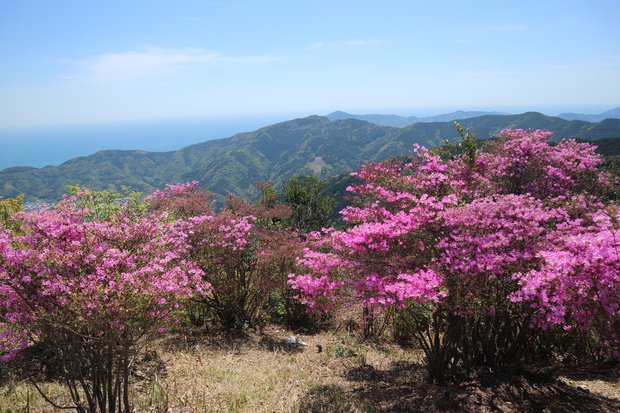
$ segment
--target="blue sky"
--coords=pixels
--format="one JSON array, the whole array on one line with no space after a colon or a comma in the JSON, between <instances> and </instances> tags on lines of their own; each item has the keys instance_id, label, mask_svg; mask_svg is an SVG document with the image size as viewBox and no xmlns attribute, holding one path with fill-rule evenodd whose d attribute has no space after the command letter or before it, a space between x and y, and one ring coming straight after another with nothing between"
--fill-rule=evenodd
<instances>
[{"instance_id":1,"label":"blue sky","mask_svg":"<svg viewBox=\"0 0 620 413\"><path fill-rule=\"evenodd\" d=\"M425 1L175 0L0 0L0 128L54 125L146 119L278 113L303 116L341 110L353 113L392 113L422 116L450 109L486 110L527 108L533 110L559 106L596 113L620 106L620 4L617 0Z\"/></svg>"}]
</instances>

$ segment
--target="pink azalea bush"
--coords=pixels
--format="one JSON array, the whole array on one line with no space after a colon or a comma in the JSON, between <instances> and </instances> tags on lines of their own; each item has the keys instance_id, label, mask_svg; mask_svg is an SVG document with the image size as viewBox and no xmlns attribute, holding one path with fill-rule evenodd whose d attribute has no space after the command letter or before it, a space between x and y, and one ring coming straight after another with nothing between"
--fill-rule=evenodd
<instances>
[{"instance_id":1,"label":"pink azalea bush","mask_svg":"<svg viewBox=\"0 0 620 413\"><path fill-rule=\"evenodd\" d=\"M596 170L601 160L592 146L571 140L552 145L546 143L552 133L539 131L505 130L482 151L473 149L445 160L421 147L415 147L416 156L405 162L397 159L383 163L367 163L356 175L364 182L348 189L357 195L357 204L340 212L351 225L346 230L315 234L298 263L307 270L291 275L291 284L310 305L327 308L337 301L358 302L370 309L398 307L407 314L412 333L426 353L429 376L442 381L446 373L460 365L500 365L518 362L530 349L532 337L548 327L589 327L588 321L597 320L607 333L604 342L610 346L617 346L618 229L617 206L606 207L602 200L612 183L609 176Z\"/></svg>"},{"instance_id":2,"label":"pink azalea bush","mask_svg":"<svg viewBox=\"0 0 620 413\"><path fill-rule=\"evenodd\" d=\"M583 331L594 329L603 335L607 352L620 359L620 207L612 205L606 208L593 211L589 218L589 225L583 225L582 219L566 223L564 228L553 236L549 247L538 253L544 265L525 273L515 275L520 287L511 297L512 301L529 303L534 324L544 329L559 326L566 330L576 329Z\"/></svg>"},{"instance_id":3,"label":"pink azalea bush","mask_svg":"<svg viewBox=\"0 0 620 413\"><path fill-rule=\"evenodd\" d=\"M168 185L162 190L157 190L145 198L149 205L149 209L152 211L164 210L170 212L175 218L187 218L200 215L208 215L213 214L213 201L211 195L199 187L199 181L193 181L191 182Z\"/></svg>"},{"instance_id":4,"label":"pink azalea bush","mask_svg":"<svg viewBox=\"0 0 620 413\"><path fill-rule=\"evenodd\" d=\"M51 351L60 367L60 372L71 393L75 409L80 412L130 412L132 408L129 398L129 370L140 348L178 318L182 300L196 295L203 296L210 294L210 285L202 280L202 272L195 263L186 259L189 247L183 225L178 221L162 219L160 215L139 213L128 206L118 205L109 209L105 216L95 215L87 206L96 196L89 191L82 191L57 205L55 209L17 213L21 230L13 232L0 228L0 305L6 329L1 335L3 359L15 358L28 344L41 343Z\"/></svg>"},{"instance_id":5,"label":"pink azalea bush","mask_svg":"<svg viewBox=\"0 0 620 413\"><path fill-rule=\"evenodd\" d=\"M212 286L212 294L200 297L196 301L206 307L209 316L224 327L242 329L250 326L260 321L262 310L270 294L276 293L283 297L292 297L291 290L287 283L289 273L295 269L295 258L300 251L301 243L297 234L277 224L278 220L289 217L291 208L277 203L268 183L257 183L258 187L263 191L263 198L256 206L236 197L228 197L224 210L218 213L204 209L205 198L196 188L197 182L167 186L164 191L156 192L152 197L159 209L178 215L183 210L183 231L191 248L186 255L201 268L203 280Z\"/></svg>"}]
</instances>

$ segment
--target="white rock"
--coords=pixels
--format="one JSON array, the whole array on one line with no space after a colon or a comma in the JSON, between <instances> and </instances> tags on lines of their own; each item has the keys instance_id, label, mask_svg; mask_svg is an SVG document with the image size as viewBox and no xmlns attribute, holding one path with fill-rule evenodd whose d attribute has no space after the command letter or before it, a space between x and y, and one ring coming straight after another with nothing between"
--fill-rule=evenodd
<instances>
[{"instance_id":1,"label":"white rock","mask_svg":"<svg viewBox=\"0 0 620 413\"><path fill-rule=\"evenodd\" d=\"M286 339L285 339L284 343L287 345L294 345L307 346L309 345L302 340L294 336L291 336Z\"/></svg>"}]
</instances>

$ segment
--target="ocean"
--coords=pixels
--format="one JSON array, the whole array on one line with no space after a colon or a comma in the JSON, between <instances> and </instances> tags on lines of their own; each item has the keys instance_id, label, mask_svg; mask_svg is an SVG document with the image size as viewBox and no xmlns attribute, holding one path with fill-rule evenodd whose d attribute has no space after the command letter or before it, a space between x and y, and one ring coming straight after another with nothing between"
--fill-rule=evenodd
<instances>
[{"instance_id":1,"label":"ocean","mask_svg":"<svg viewBox=\"0 0 620 413\"><path fill-rule=\"evenodd\" d=\"M152 152L174 151L189 145L215 139L226 138L242 132L250 132L265 126L293 119L313 115L296 113L280 113L274 114L167 119L98 123L67 126L39 127L27 127L16 129L0 128L0 170L16 166L29 166L40 168L51 165L59 165L72 158L91 155L98 151L112 149L154 151ZM532 110L554 116L560 112L599 113L614 107L599 105L566 105L562 106L526 106L479 108L467 108L462 110L481 110L514 113L521 113ZM398 109L371 111L352 111L348 113L398 113L402 116L430 116L442 113L450 113L460 108L453 107L436 108Z\"/></svg>"},{"instance_id":2,"label":"ocean","mask_svg":"<svg viewBox=\"0 0 620 413\"><path fill-rule=\"evenodd\" d=\"M16 166L30 166L38 168L59 165L72 158L91 155L98 151L111 149L130 150L140 150L156 152L174 151L190 145L214 139L225 138L244 132L250 132L265 126L299 117L280 115L252 116L166 119L85 124L81 125L0 129L0 170Z\"/></svg>"}]
</instances>

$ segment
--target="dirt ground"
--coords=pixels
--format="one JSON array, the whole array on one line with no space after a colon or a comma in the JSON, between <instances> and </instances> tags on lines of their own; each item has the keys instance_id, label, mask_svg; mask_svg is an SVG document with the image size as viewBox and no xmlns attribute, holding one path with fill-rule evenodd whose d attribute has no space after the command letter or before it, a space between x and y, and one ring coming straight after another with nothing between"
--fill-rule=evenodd
<instances>
[{"instance_id":1,"label":"dirt ground","mask_svg":"<svg viewBox=\"0 0 620 413\"><path fill-rule=\"evenodd\" d=\"M421 353L403 349L389 341L364 342L353 334L335 332L312 335L294 335L308 345L288 345L285 340L295 333L274 326L262 331L251 331L241 338L215 334L169 334L146 348L134 368L133 397L137 413L260 412L338 413L351 412L456 412L479 413L493 412L546 413L604 413L620 412L620 380L608 371L576 370L556 365L552 370L534 366L529 370L508 373L482 369L452 379L442 386L425 381ZM13 377L0 385L0 413L55 413L71 411L51 408L23 378ZM68 402L59 383L48 382L39 384L53 399L62 404Z\"/></svg>"},{"instance_id":2,"label":"dirt ground","mask_svg":"<svg viewBox=\"0 0 620 413\"><path fill-rule=\"evenodd\" d=\"M353 336L330 333L297 336L309 345L292 348L283 343L290 333L273 328L267 332L255 333L241 341L224 343L220 340L212 338L187 347L191 354L203 361L208 358L213 367L219 365L218 356L228 360L231 376L247 376L249 382L269 379L279 381L272 389L266 388L238 405L231 410L231 405L211 404L215 411L229 411L362 412L530 412L535 413L620 412L620 379L607 371L576 371L556 365L552 375L541 369L510 374L481 369L468 375L454 378L444 385L431 384L425 380L421 354L408 350L404 350L390 342L366 343ZM211 401L216 402L218 392L230 400L231 387L252 387L254 383L239 383L232 379L216 383L210 380ZM282 363L294 367L290 370L279 370L283 377L274 378L269 370ZM179 376L179 370L175 370L168 359L168 372ZM281 392L285 382L291 386L288 392ZM262 395L265 400L261 404L252 399ZM184 411L181 405L175 407L171 411ZM288 399L280 404L272 400ZM191 370L184 366L183 371Z\"/></svg>"}]
</instances>

